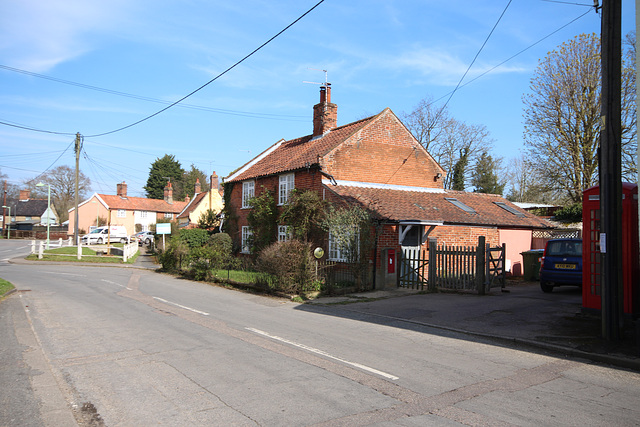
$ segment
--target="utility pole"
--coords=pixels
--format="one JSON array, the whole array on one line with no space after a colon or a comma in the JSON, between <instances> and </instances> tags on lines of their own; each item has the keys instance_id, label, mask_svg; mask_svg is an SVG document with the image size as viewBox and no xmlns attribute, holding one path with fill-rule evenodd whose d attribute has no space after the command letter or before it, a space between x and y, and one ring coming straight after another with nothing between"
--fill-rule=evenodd
<instances>
[{"instance_id":1,"label":"utility pole","mask_svg":"<svg viewBox=\"0 0 640 427\"><path fill-rule=\"evenodd\" d=\"M74 223L74 233L75 245L79 245L79 223L78 225L79 217L78 211L79 199L79 160L80 154L82 147L82 137L80 133L77 132L75 142L75 156L76 154L75 163L75 200Z\"/></svg>"},{"instance_id":2,"label":"utility pole","mask_svg":"<svg viewBox=\"0 0 640 427\"><path fill-rule=\"evenodd\" d=\"M8 181L4 180L3 200L2 204L3 208L3 226L2 230L3 234L3 238L6 234L5 227L6 229L6 209L3 207L6 206L7 188L7 182Z\"/></svg>"},{"instance_id":3,"label":"utility pole","mask_svg":"<svg viewBox=\"0 0 640 427\"><path fill-rule=\"evenodd\" d=\"M601 251L602 273L601 278L602 300L602 334L605 339L614 342L620 341L623 322L622 244L622 203L621 148L621 0L604 0L602 5L601 40L602 86L600 168Z\"/></svg>"}]
</instances>

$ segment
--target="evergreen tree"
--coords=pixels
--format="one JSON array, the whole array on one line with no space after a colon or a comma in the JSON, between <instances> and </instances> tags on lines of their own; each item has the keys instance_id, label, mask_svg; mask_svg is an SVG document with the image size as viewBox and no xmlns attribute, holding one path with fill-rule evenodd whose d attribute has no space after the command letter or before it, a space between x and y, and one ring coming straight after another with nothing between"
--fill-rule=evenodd
<instances>
[{"instance_id":1,"label":"evergreen tree","mask_svg":"<svg viewBox=\"0 0 640 427\"><path fill-rule=\"evenodd\" d=\"M147 197L153 199L163 199L164 195L164 189L170 179L174 190L173 195L174 200L184 200L184 195L182 183L183 176L185 172L182 168L180 162L176 160L174 155L165 154L162 158L158 158L151 166L147 183L144 188L146 192Z\"/></svg>"},{"instance_id":2,"label":"evergreen tree","mask_svg":"<svg viewBox=\"0 0 640 427\"><path fill-rule=\"evenodd\" d=\"M452 188L453 190L464 191L465 187L465 173L468 163L469 149L470 148L466 147L460 150L460 158L456 163L453 169Z\"/></svg>"},{"instance_id":3,"label":"evergreen tree","mask_svg":"<svg viewBox=\"0 0 640 427\"><path fill-rule=\"evenodd\" d=\"M497 173L499 169L499 160L494 160L487 152L483 152L477 162L472 179L472 184L475 188L473 192L495 194L502 194L505 186L505 182L500 182Z\"/></svg>"},{"instance_id":4,"label":"evergreen tree","mask_svg":"<svg viewBox=\"0 0 640 427\"><path fill-rule=\"evenodd\" d=\"M197 180L199 180L201 188L200 192L205 192L209 191L209 184L208 179L205 173L201 170L197 168L192 164L189 171L185 172L182 178L182 187L184 191L184 194L190 196L188 197L193 197L195 190L195 184Z\"/></svg>"}]
</instances>

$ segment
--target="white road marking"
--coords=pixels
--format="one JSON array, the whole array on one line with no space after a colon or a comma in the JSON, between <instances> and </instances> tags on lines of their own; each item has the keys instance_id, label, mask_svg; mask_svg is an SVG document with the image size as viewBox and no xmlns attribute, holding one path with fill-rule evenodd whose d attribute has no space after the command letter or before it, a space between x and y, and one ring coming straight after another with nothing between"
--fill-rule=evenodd
<instances>
[{"instance_id":1,"label":"white road marking","mask_svg":"<svg viewBox=\"0 0 640 427\"><path fill-rule=\"evenodd\" d=\"M104 279L101 279L101 281L118 286L124 288L128 290L130 290L132 289L128 287L112 281Z\"/></svg>"},{"instance_id":2,"label":"white road marking","mask_svg":"<svg viewBox=\"0 0 640 427\"><path fill-rule=\"evenodd\" d=\"M346 364L392 380L398 380L399 377L378 370L356 362L352 362L332 355L322 350L317 349L279 337L257 329L247 327L246 329L253 332L284 343L300 348Z\"/></svg>"},{"instance_id":3,"label":"white road marking","mask_svg":"<svg viewBox=\"0 0 640 427\"><path fill-rule=\"evenodd\" d=\"M185 306L172 302L166 300L161 298L157 297L154 296L153 298L159 301L185 309L205 316L209 316L209 313L201 311Z\"/></svg>"},{"instance_id":4,"label":"white road marking","mask_svg":"<svg viewBox=\"0 0 640 427\"><path fill-rule=\"evenodd\" d=\"M86 275L69 273L59 272L45 271L45 273L50 274L54 274L71 276L80 277L86 277Z\"/></svg>"}]
</instances>

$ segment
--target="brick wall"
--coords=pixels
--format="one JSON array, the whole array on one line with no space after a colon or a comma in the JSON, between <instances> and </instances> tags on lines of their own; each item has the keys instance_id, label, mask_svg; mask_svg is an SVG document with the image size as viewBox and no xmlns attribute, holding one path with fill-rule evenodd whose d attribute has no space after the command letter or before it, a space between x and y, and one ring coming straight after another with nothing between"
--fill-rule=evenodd
<instances>
[{"instance_id":1,"label":"brick wall","mask_svg":"<svg viewBox=\"0 0 640 427\"><path fill-rule=\"evenodd\" d=\"M324 158L324 166L327 172L339 180L366 182L435 188L443 188L443 179L436 179L436 175L444 172L430 155L414 139L409 132L391 111L387 109L372 123L352 136L345 142Z\"/></svg>"}]
</instances>

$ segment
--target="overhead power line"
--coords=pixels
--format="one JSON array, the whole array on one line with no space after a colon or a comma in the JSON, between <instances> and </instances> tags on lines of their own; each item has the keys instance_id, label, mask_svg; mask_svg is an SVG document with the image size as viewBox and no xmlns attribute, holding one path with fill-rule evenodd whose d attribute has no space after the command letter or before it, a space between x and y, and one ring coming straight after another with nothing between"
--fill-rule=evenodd
<instances>
[{"instance_id":1,"label":"overhead power line","mask_svg":"<svg viewBox=\"0 0 640 427\"><path fill-rule=\"evenodd\" d=\"M60 83L119 96L145 101L168 105L172 102L155 98L108 89L72 81L66 80L32 72L0 64L0 68L9 71ZM296 115L285 115L243 111L224 109L198 105L181 103L179 107L188 108L224 114L260 118L296 121L295 119L303 117Z\"/></svg>"},{"instance_id":2,"label":"overhead power line","mask_svg":"<svg viewBox=\"0 0 640 427\"><path fill-rule=\"evenodd\" d=\"M278 37L318 7L325 0L321 0L295 20L265 42L244 57L209 81L198 88L162 109L142 119L123 127L99 134L87 135L85 137L90 138L99 137L115 133L137 125L158 115L178 104L206 87L239 65L259 51Z\"/></svg>"}]
</instances>

